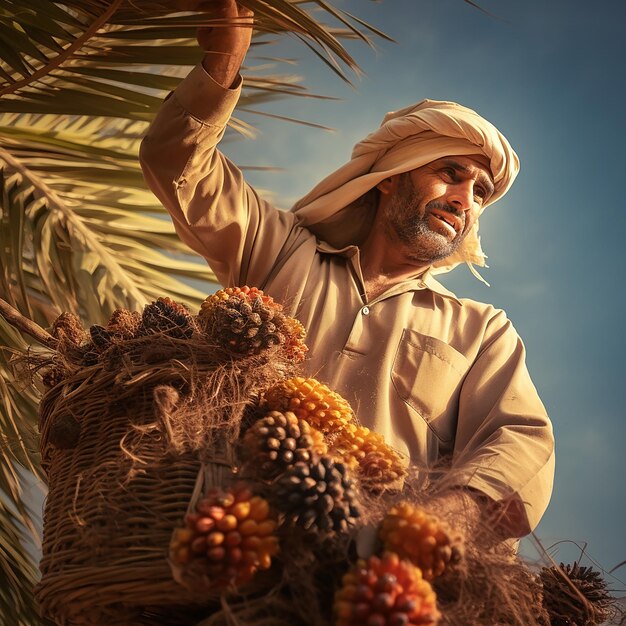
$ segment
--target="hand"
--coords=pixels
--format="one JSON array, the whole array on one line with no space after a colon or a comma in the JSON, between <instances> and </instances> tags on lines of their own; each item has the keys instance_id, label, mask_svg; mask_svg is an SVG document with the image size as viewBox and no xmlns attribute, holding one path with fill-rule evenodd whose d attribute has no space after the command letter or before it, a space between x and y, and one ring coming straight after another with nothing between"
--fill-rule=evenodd
<instances>
[{"instance_id":1,"label":"hand","mask_svg":"<svg viewBox=\"0 0 626 626\"><path fill-rule=\"evenodd\" d=\"M202 27L198 29L197 38L201 48L207 52L203 60L203 66L216 82L227 88L231 87L237 78L242 63L250 45L253 27L253 12L233 0L178 0L181 10L208 11L212 17L226 23L209 27Z\"/></svg>"},{"instance_id":2,"label":"hand","mask_svg":"<svg viewBox=\"0 0 626 626\"><path fill-rule=\"evenodd\" d=\"M485 496L480 496L475 492L463 489L452 489L432 497L425 505L428 511L440 518L464 538L475 536L485 512Z\"/></svg>"}]
</instances>

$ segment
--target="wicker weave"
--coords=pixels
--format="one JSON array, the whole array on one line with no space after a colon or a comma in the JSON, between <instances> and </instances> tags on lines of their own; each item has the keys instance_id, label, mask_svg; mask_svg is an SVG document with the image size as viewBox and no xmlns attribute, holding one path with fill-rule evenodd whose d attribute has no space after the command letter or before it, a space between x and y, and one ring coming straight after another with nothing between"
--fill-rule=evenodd
<instances>
[{"instance_id":1,"label":"wicker weave","mask_svg":"<svg viewBox=\"0 0 626 626\"><path fill-rule=\"evenodd\" d=\"M49 492L45 508L42 577L36 593L42 614L62 625L143 624L142 611L171 607L171 612L209 604L220 592L186 589L174 581L167 559L169 539L200 490L210 483L225 485L232 479L233 449L244 410L268 380L275 380L283 372L279 354L236 362L215 358L209 347L165 338L164 357L178 350L177 359L157 360L159 336L150 340L151 358L145 363L145 342L116 351L96 365L76 369L75 374L46 393L40 408L42 462L49 479ZM76 445L61 446L53 436L56 425L70 415L79 423L80 435ZM270 577L256 577L253 585L271 584ZM185 423L193 424L192 432L181 438Z\"/></svg>"}]
</instances>

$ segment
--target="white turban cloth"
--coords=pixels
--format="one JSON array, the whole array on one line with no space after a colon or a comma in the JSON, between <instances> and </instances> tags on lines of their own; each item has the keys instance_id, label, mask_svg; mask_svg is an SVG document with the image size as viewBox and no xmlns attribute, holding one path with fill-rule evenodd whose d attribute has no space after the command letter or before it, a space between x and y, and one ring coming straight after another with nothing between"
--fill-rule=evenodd
<instances>
[{"instance_id":1,"label":"white turban cloth","mask_svg":"<svg viewBox=\"0 0 626 626\"><path fill-rule=\"evenodd\" d=\"M519 170L519 160L506 138L491 124L472 110L452 102L424 100L414 105L387 114L380 127L355 146L350 161L328 176L291 208L302 224L320 239L339 249L363 242L370 228L376 207L359 200L364 194L388 177L418 168L443 157L458 155L485 155L489 161L495 190L485 207L502 197L511 186ZM447 272L461 263L467 263L474 273L473 264L485 266L485 256L480 245L477 221L455 253L433 264L433 273Z\"/></svg>"}]
</instances>

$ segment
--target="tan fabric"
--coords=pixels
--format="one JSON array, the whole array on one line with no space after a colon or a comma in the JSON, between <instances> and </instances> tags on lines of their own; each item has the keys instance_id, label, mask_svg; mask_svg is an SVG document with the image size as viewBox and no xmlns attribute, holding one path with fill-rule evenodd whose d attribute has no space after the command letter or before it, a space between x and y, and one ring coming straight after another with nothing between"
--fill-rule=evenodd
<instances>
[{"instance_id":1,"label":"tan fabric","mask_svg":"<svg viewBox=\"0 0 626 626\"><path fill-rule=\"evenodd\" d=\"M328 176L294 206L293 210L305 226L321 239L337 247L358 243L364 240L372 217L369 213L373 209L358 202L358 198L389 176L412 170L445 156L482 154L488 157L495 189L492 196L482 210L502 197L513 183L519 169L519 160L506 138L491 124L472 110L452 102L424 100L416 104L386 115L380 127L355 146L349 162ZM482 251L478 234L478 219L455 254L433 264L433 273L447 272L462 263L484 266L486 257Z\"/></svg>"},{"instance_id":2,"label":"tan fabric","mask_svg":"<svg viewBox=\"0 0 626 626\"><path fill-rule=\"evenodd\" d=\"M517 531L522 535L537 524L550 498L553 472L552 428L525 367L523 345L504 313L488 305L456 298L430 275L402 283L370 302L366 302L357 246L338 249L315 238L291 212L278 211L259 198L236 167L215 149L239 92L222 90L200 67L195 69L163 106L142 145L141 158L147 182L172 215L179 237L206 259L224 285L258 285L284 304L308 327L310 355L305 368L349 399L363 424L382 433L389 443L416 463L431 467L446 454L459 471L457 482L479 490L498 501L517 504L525 513Z\"/></svg>"}]
</instances>

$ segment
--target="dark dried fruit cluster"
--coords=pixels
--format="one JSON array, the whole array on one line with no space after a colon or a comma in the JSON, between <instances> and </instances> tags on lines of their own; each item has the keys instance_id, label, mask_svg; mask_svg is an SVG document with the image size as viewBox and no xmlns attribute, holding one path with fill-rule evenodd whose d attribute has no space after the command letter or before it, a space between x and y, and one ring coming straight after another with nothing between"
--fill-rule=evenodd
<instances>
[{"instance_id":1,"label":"dark dried fruit cluster","mask_svg":"<svg viewBox=\"0 0 626 626\"><path fill-rule=\"evenodd\" d=\"M188 309L183 305L175 302L168 298L158 298L155 302L146 305L143 311L141 322L140 333L144 334L163 333L176 338L185 339L191 338L195 329L195 323L193 318Z\"/></svg>"},{"instance_id":2,"label":"dark dried fruit cluster","mask_svg":"<svg viewBox=\"0 0 626 626\"><path fill-rule=\"evenodd\" d=\"M199 322L204 331L216 339L224 349L236 356L248 356L257 355L270 348L277 346L283 346L289 358L296 362L301 361L307 349L303 341L305 334L304 328L297 320L287 317L282 311L282 306L274 302L272 298L255 288L244 287L223 289L210 296L203 302L199 316Z\"/></svg>"},{"instance_id":3,"label":"dark dried fruit cluster","mask_svg":"<svg viewBox=\"0 0 626 626\"><path fill-rule=\"evenodd\" d=\"M590 567L581 566L576 562L571 565L565 565L561 563L559 567L554 566L541 569L540 578L543 588L543 604L549 615L551 626L598 626L606 621L615 602L607 590L607 584L598 571Z\"/></svg>"},{"instance_id":4,"label":"dark dried fruit cluster","mask_svg":"<svg viewBox=\"0 0 626 626\"><path fill-rule=\"evenodd\" d=\"M357 497L356 485L347 472L345 465L328 456L322 456L309 462L298 462L275 481L271 496L276 508L284 514L285 523L323 534L336 533L345 533L356 524L361 514Z\"/></svg>"},{"instance_id":5,"label":"dark dried fruit cluster","mask_svg":"<svg viewBox=\"0 0 626 626\"><path fill-rule=\"evenodd\" d=\"M241 449L241 457L244 464L249 464L251 471L263 479L268 480L274 478L297 463L311 461L314 455L324 454L327 450L323 435L318 431L312 428L306 421L299 419L291 412L282 413L277 411L271 411L254 423L246 432L242 440Z\"/></svg>"}]
</instances>

